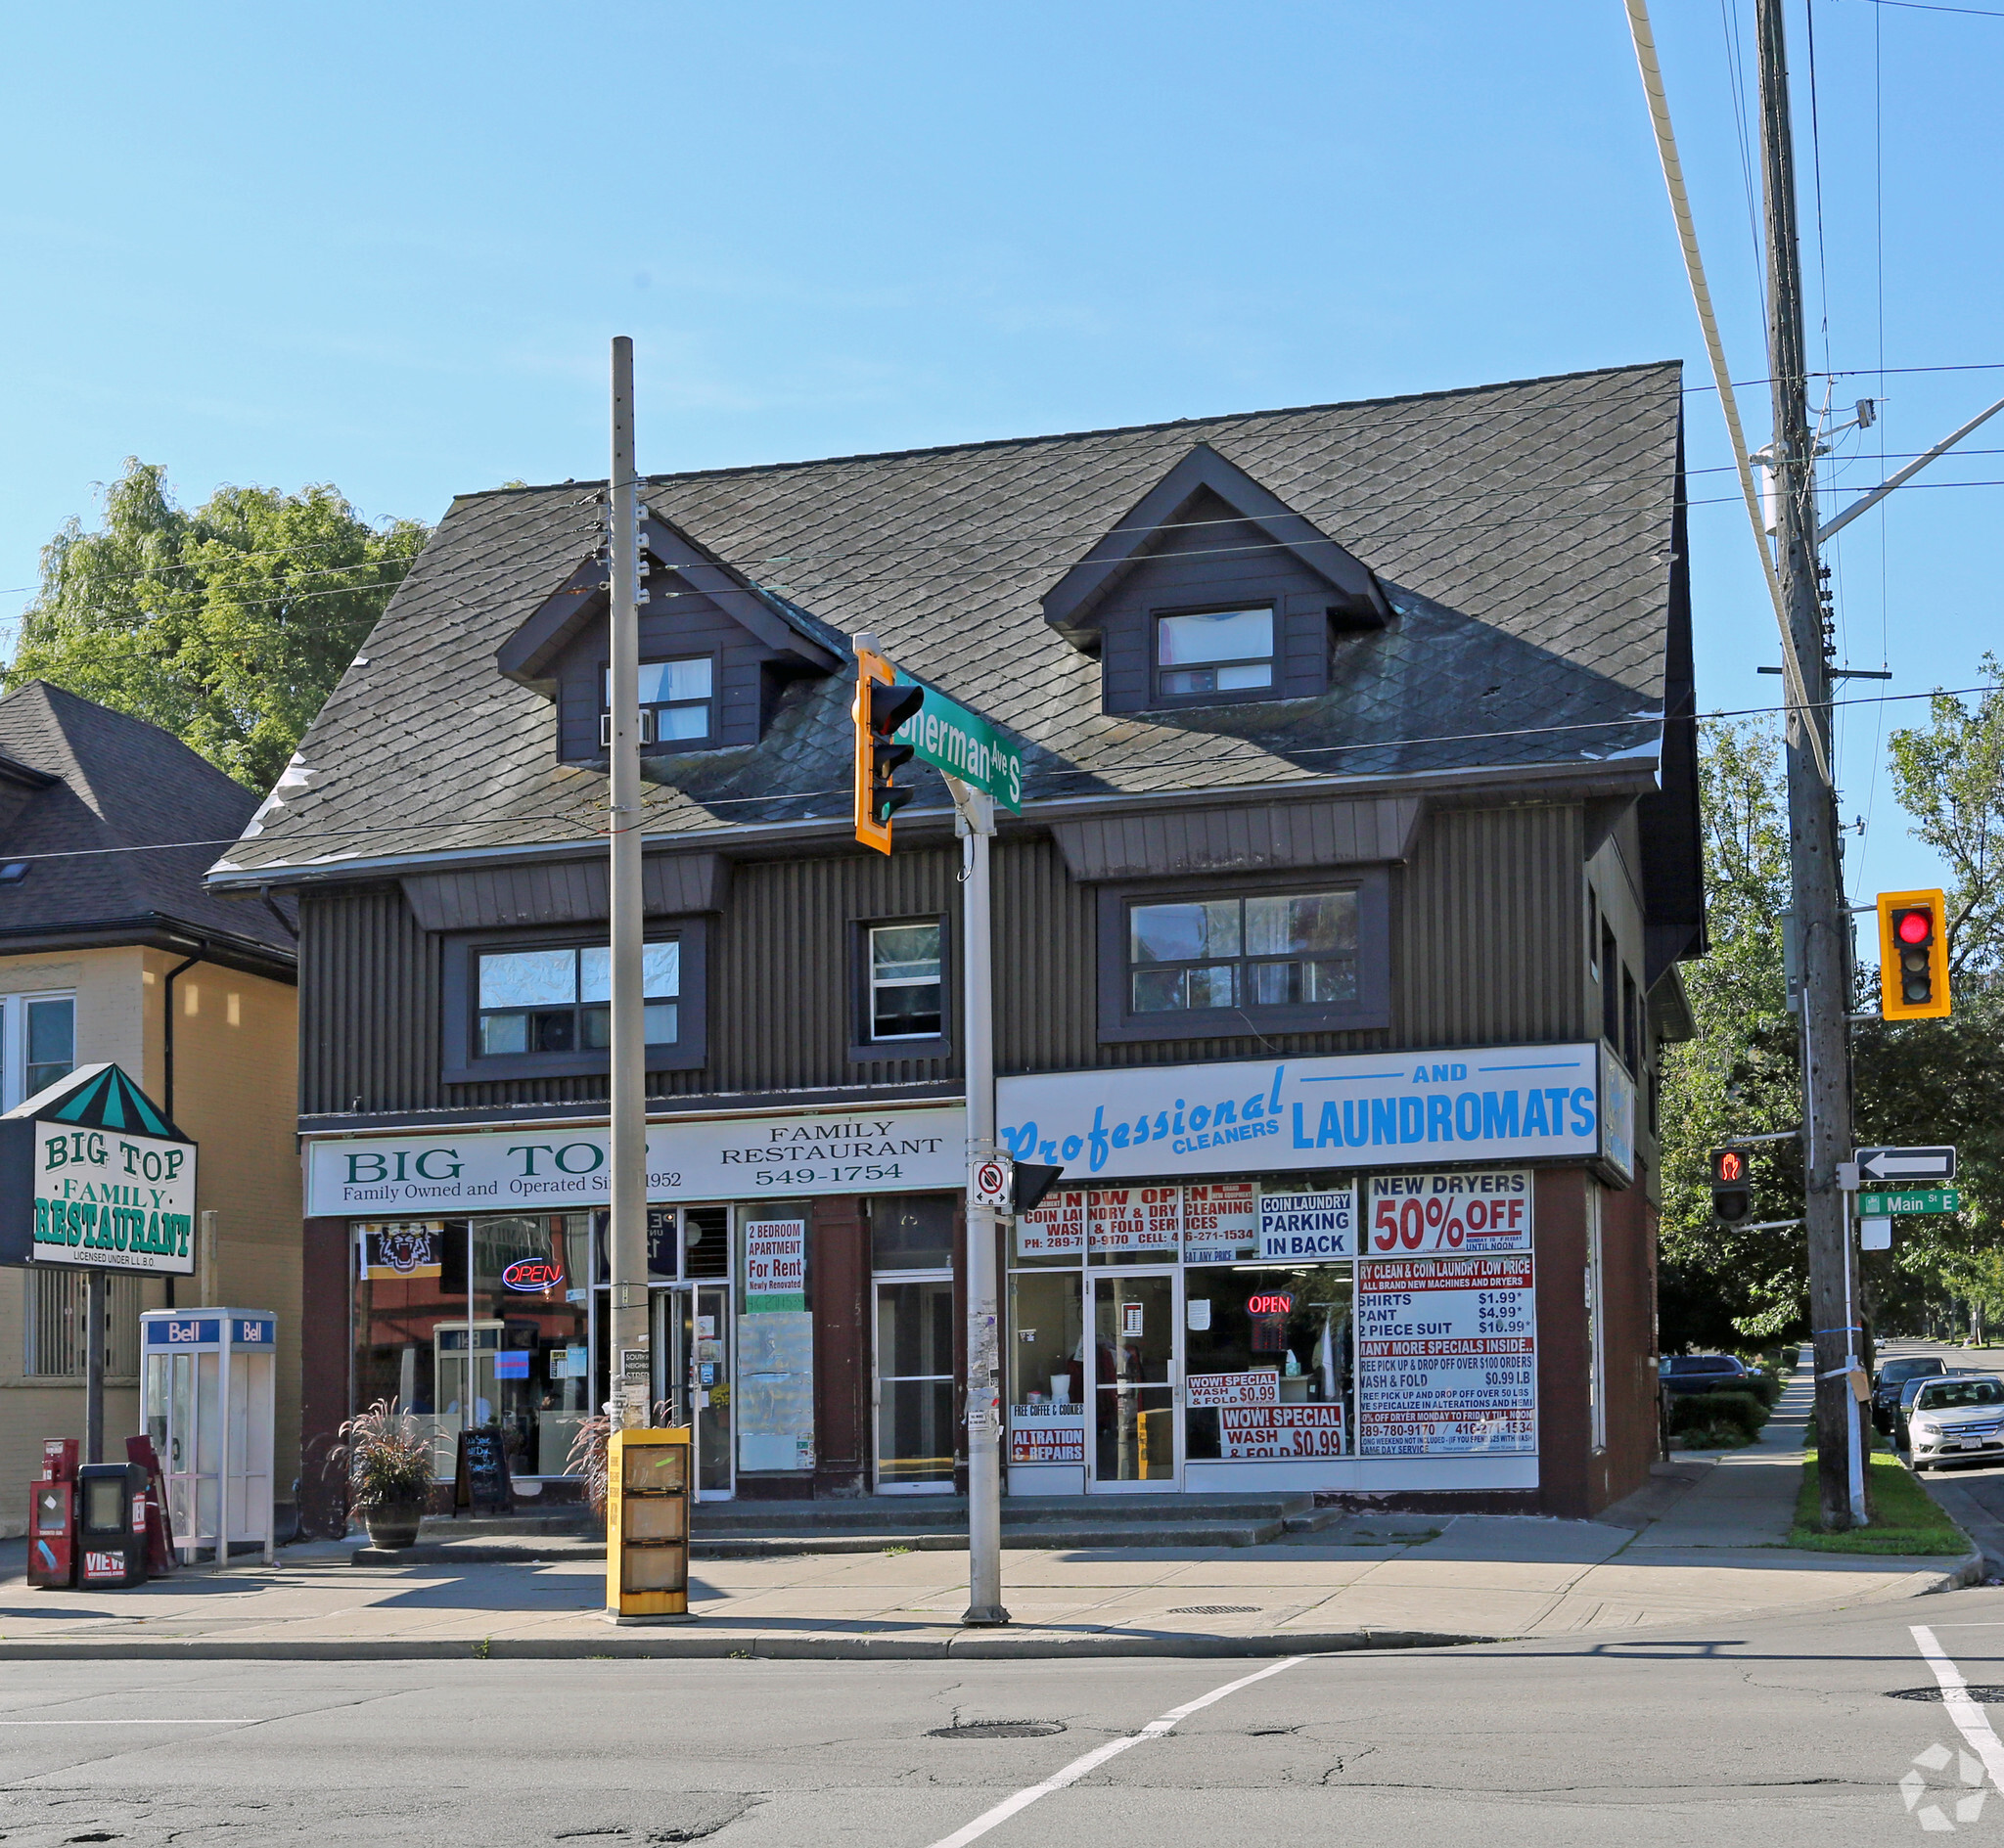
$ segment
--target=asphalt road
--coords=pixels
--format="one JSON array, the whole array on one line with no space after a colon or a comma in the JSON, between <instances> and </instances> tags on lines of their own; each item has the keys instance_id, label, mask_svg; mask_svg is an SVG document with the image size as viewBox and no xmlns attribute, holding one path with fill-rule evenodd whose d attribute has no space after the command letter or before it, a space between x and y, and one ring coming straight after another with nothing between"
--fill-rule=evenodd
<instances>
[{"instance_id":1,"label":"asphalt road","mask_svg":"<svg viewBox=\"0 0 2004 1848\"><path fill-rule=\"evenodd\" d=\"M1924 1833L1920 1817L2004 1828L2004 1797L1979 1780L1985 1708L1886 1697L1940 1683L1909 1626L1921 1624L1970 1684L2004 1683L2004 1590L1973 1590L1829 1614L1612 1639L1299 1659L1163 1725L1176 1710L1274 1665L1245 1660L950 1664L537 1662L9 1664L0 1685L0 1837L8 1848L112 1841L132 1844L559 1843L614 1848L681 1841L918 1848L1091 1843L1095 1848L1350 1840L1407 1848L1564 1848L1568 1843L1881 1845ZM1038 1723L1063 1730L999 1739L969 1730L983 1722ZM1081 1775L994 1819L992 1812L1112 1747Z\"/></svg>"}]
</instances>

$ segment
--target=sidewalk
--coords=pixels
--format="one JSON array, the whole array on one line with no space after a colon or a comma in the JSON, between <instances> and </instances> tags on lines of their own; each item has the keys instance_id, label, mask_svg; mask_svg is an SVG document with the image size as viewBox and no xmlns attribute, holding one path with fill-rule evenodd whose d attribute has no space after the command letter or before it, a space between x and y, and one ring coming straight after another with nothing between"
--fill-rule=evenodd
<instances>
[{"instance_id":1,"label":"sidewalk","mask_svg":"<svg viewBox=\"0 0 2004 1848\"><path fill-rule=\"evenodd\" d=\"M302 1658L791 1656L828 1658L987 1658L1307 1652L1427 1645L1730 1620L1748 1614L1899 1600L1967 1581L1975 1559L1884 1558L1789 1551L1785 1542L1799 1483L1808 1382L1793 1384L1762 1445L1721 1457L1679 1454L1643 1490L1594 1522L1493 1516L1361 1515L1298 1541L1252 1547L1012 1550L1004 1555L1005 1599L1016 1620L1007 1630L962 1630L967 1555L927 1550L696 1560L689 1623L617 1629L602 1619L603 1568L590 1562L351 1564L354 1541L285 1549L278 1563L185 1574L128 1593L49 1592L26 1589L11 1559L0 1587L0 1659L144 1657Z\"/></svg>"}]
</instances>

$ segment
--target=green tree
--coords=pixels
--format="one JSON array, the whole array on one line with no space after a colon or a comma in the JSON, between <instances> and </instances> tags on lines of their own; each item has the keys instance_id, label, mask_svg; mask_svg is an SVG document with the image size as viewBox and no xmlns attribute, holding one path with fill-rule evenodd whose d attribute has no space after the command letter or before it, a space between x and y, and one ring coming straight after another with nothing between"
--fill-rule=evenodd
<instances>
[{"instance_id":1,"label":"green tree","mask_svg":"<svg viewBox=\"0 0 2004 1848\"><path fill-rule=\"evenodd\" d=\"M1889 743L1893 787L1918 837L1938 851L1946 865L1952 1016L1907 1022L1867 1021L1854 1036L1859 1142L1867 1144L1955 1143L1959 1151L1960 1214L1898 1220L1890 1252L1866 1255L1863 1268L1868 1304L1890 1326L1913 1327L1947 1298L1978 1308L1991 1325L2004 1321L2004 667L1989 654L1980 663L1990 686L1971 702L1938 692L1931 701L1927 724L1895 732ZM1860 1011L1877 1012L1877 944L1873 939L1862 958Z\"/></svg>"},{"instance_id":2,"label":"green tree","mask_svg":"<svg viewBox=\"0 0 2004 1848\"><path fill-rule=\"evenodd\" d=\"M1711 1224L1708 1154L1727 1138L1794 1129L1800 1117L1797 1015L1788 1010L1781 919L1789 904L1789 854L1780 741L1770 724L1711 722L1705 729L1700 767L1709 954L1682 968L1697 1037L1669 1050L1664 1063L1661 1113L1663 1196L1660 1263L1660 1326L1663 1349L1736 1347L1798 1336L1806 1330L1806 1245L1800 1230L1737 1232ZM1752 1150L1754 1221L1795 1218L1800 1213L1801 1162L1798 1144L1782 1140Z\"/></svg>"},{"instance_id":3,"label":"green tree","mask_svg":"<svg viewBox=\"0 0 2004 1848\"><path fill-rule=\"evenodd\" d=\"M191 514L174 504L159 467L128 459L123 474L105 491L103 524L90 533L72 518L43 551L40 591L23 613L19 650L0 677L10 690L36 678L159 724L244 784L261 791L270 789L428 536L425 525L404 519L374 528L332 485L311 485L293 496L272 489L222 487Z\"/></svg>"}]
</instances>

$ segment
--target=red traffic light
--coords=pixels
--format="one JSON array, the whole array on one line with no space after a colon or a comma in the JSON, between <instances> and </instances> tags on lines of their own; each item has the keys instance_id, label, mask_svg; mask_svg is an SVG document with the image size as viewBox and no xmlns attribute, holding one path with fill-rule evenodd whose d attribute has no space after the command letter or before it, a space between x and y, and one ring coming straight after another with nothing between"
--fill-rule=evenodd
<instances>
[{"instance_id":1,"label":"red traffic light","mask_svg":"<svg viewBox=\"0 0 2004 1848\"><path fill-rule=\"evenodd\" d=\"M1931 914L1922 910L1908 910L1897 915L1894 925L1895 932L1903 944L1918 946L1925 944L1933 933L1933 920Z\"/></svg>"},{"instance_id":2,"label":"red traffic light","mask_svg":"<svg viewBox=\"0 0 2004 1848\"><path fill-rule=\"evenodd\" d=\"M1716 1157L1716 1178L1722 1182L1737 1182L1744 1178L1746 1166L1744 1157L1736 1151L1720 1151Z\"/></svg>"}]
</instances>

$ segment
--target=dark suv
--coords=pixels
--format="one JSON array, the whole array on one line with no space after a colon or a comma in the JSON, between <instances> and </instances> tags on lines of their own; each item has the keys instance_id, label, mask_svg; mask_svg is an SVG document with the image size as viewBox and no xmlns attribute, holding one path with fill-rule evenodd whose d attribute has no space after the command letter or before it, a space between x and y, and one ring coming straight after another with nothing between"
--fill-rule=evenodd
<instances>
[{"instance_id":1,"label":"dark suv","mask_svg":"<svg viewBox=\"0 0 2004 1848\"><path fill-rule=\"evenodd\" d=\"M1721 1354L1668 1356L1662 1359L1660 1370L1661 1384L1671 1395L1694 1394L1716 1390L1729 1390L1745 1386L1750 1378L1749 1371L1737 1358Z\"/></svg>"},{"instance_id":2,"label":"dark suv","mask_svg":"<svg viewBox=\"0 0 2004 1848\"><path fill-rule=\"evenodd\" d=\"M1887 1360L1874 1377L1871 1407L1873 1423L1882 1434L1890 1435L1893 1432L1896 1413L1901 1399L1901 1387L1910 1380L1943 1375L1948 1371L1944 1361L1936 1355Z\"/></svg>"}]
</instances>

